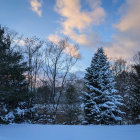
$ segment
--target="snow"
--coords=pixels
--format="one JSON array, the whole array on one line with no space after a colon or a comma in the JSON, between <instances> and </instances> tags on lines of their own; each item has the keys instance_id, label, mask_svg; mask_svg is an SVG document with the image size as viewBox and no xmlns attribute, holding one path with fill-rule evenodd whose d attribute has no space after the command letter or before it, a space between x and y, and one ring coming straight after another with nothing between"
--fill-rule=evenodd
<instances>
[{"instance_id":1,"label":"snow","mask_svg":"<svg viewBox=\"0 0 140 140\"><path fill-rule=\"evenodd\" d=\"M14 124L10 125L1 125L0 128L0 140L140 140L140 125L136 125L108 126L95 125L85 126L77 126L57 125L46 125L28 124Z\"/></svg>"},{"instance_id":2,"label":"snow","mask_svg":"<svg viewBox=\"0 0 140 140\"><path fill-rule=\"evenodd\" d=\"M4 117L0 117L3 119L1 120L9 121L11 124L12 122L13 121L15 117L13 113L14 112L10 112Z\"/></svg>"},{"instance_id":3,"label":"snow","mask_svg":"<svg viewBox=\"0 0 140 140\"><path fill-rule=\"evenodd\" d=\"M19 106L16 110L18 115L24 115L25 111L24 109L20 109Z\"/></svg>"}]
</instances>

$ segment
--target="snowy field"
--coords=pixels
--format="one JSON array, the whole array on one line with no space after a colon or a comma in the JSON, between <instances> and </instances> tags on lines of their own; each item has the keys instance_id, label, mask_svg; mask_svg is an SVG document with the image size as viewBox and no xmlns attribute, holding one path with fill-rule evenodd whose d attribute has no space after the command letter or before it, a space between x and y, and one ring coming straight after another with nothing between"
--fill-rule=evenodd
<instances>
[{"instance_id":1,"label":"snowy field","mask_svg":"<svg viewBox=\"0 0 140 140\"><path fill-rule=\"evenodd\" d=\"M0 140L140 140L140 125L135 125L137 126L132 125L128 126L93 126L95 125L89 126L75 126L55 125L46 125L26 124L22 124L18 125L14 124L15 125L0 125Z\"/></svg>"}]
</instances>

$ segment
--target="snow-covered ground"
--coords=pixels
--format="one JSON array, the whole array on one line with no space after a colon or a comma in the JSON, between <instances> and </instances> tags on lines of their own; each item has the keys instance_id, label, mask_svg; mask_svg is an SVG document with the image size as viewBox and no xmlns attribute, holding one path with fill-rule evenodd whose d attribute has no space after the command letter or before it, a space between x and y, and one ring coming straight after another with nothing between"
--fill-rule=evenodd
<instances>
[{"instance_id":1,"label":"snow-covered ground","mask_svg":"<svg viewBox=\"0 0 140 140\"><path fill-rule=\"evenodd\" d=\"M1 125L0 128L0 140L140 140L140 125L135 125L117 126L93 126L95 125L89 126L75 126L55 125L46 125L26 124L18 124L20 125L15 124L13 125Z\"/></svg>"}]
</instances>

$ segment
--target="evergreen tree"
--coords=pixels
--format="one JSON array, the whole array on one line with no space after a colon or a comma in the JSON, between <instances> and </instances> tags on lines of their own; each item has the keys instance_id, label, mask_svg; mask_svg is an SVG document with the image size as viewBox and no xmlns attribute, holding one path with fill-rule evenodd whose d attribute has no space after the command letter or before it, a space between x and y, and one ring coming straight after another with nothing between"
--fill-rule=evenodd
<instances>
[{"instance_id":1,"label":"evergreen tree","mask_svg":"<svg viewBox=\"0 0 140 140\"><path fill-rule=\"evenodd\" d=\"M134 119L135 124L136 123L140 123L140 61L139 64L137 64L133 66L135 70L134 78L135 80L135 87L133 95L134 100L133 105L133 114L132 115Z\"/></svg>"},{"instance_id":2,"label":"evergreen tree","mask_svg":"<svg viewBox=\"0 0 140 140\"><path fill-rule=\"evenodd\" d=\"M122 108L122 109L125 113L123 120L126 122L124 123L132 124L134 119L133 114L132 116L133 112L133 108L135 100L134 97L134 93L135 95L134 91L136 87L135 84L134 73L132 72L123 71L123 72L118 75L117 74L116 81L116 89L117 89L119 94L122 96L124 105Z\"/></svg>"},{"instance_id":3,"label":"evergreen tree","mask_svg":"<svg viewBox=\"0 0 140 140\"><path fill-rule=\"evenodd\" d=\"M117 92L114 87L115 85L114 78L110 69L109 63L105 54L104 53L103 48L99 48L92 59L90 67L87 68L85 76L85 84L87 91L82 93L84 93L84 101L85 107L84 105L85 117L85 123L90 124L115 124L122 120L121 115L124 113L119 109L121 108L118 107L122 105L121 100L122 100L121 96L117 95Z\"/></svg>"},{"instance_id":4,"label":"evergreen tree","mask_svg":"<svg viewBox=\"0 0 140 140\"><path fill-rule=\"evenodd\" d=\"M9 34L5 31L5 28L2 28L0 25L0 102L3 102L9 106L13 108L17 106L18 102L25 100L25 99L27 96L28 89L24 73L28 70L27 66L25 62L23 62L23 56L19 53L21 52L15 51L12 47L11 38Z\"/></svg>"}]
</instances>

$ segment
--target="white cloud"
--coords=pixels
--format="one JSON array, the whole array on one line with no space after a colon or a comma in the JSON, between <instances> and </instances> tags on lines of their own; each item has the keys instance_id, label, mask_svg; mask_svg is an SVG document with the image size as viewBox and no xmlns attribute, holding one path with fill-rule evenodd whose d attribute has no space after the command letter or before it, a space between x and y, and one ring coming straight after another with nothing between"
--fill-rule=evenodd
<instances>
[{"instance_id":1,"label":"white cloud","mask_svg":"<svg viewBox=\"0 0 140 140\"><path fill-rule=\"evenodd\" d=\"M64 52L67 54L71 55L72 57L79 58L80 56L79 52L76 46L71 43L66 42L65 48ZM60 42L62 39L61 37L56 34L54 35L52 34L47 38L54 43L56 43L56 44Z\"/></svg>"},{"instance_id":2,"label":"white cloud","mask_svg":"<svg viewBox=\"0 0 140 140\"><path fill-rule=\"evenodd\" d=\"M140 51L140 15L139 17L140 9L140 0L126 0L126 2L121 8L121 13L122 15L120 20L115 26L118 30L118 32L117 33L113 35L113 42L106 46L110 46L107 48L106 47L106 51L109 56L113 58L116 57L121 57L121 56L125 58L125 59L129 59L138 51Z\"/></svg>"},{"instance_id":3,"label":"white cloud","mask_svg":"<svg viewBox=\"0 0 140 140\"><path fill-rule=\"evenodd\" d=\"M15 43L21 45L21 46L25 46L25 41L21 39L19 40L14 40Z\"/></svg>"},{"instance_id":4,"label":"white cloud","mask_svg":"<svg viewBox=\"0 0 140 140\"><path fill-rule=\"evenodd\" d=\"M70 43L68 43L67 45L66 43L65 53L66 53L72 56L72 57L79 58L80 56L79 52L76 46Z\"/></svg>"},{"instance_id":5,"label":"white cloud","mask_svg":"<svg viewBox=\"0 0 140 140\"><path fill-rule=\"evenodd\" d=\"M103 8L101 6L100 0L87 0L86 2L90 5L92 10L90 11L83 11L81 7L81 1L79 0L56 0L55 10L64 18L61 21L62 29L62 33L67 36L68 36L72 39L78 43L86 46L90 46L94 42L93 40L99 39L97 38L93 39L96 35L90 31L89 30L92 26L93 25L98 25L102 22L104 21L105 16L105 12ZM93 35L95 36L92 39L88 36L90 36ZM92 5L91 3L92 1Z\"/></svg>"},{"instance_id":6,"label":"white cloud","mask_svg":"<svg viewBox=\"0 0 140 140\"><path fill-rule=\"evenodd\" d=\"M125 8L127 9L121 11L125 13L126 14L122 15L122 17L120 21L116 26L121 32L125 32L127 31L135 33L140 34L140 15L139 17L140 9L140 0L127 0L126 4L122 6L124 7L121 8Z\"/></svg>"},{"instance_id":7,"label":"white cloud","mask_svg":"<svg viewBox=\"0 0 140 140\"><path fill-rule=\"evenodd\" d=\"M42 2L37 0L30 0L30 3L32 11L38 14L38 16L40 16L41 18L42 14L42 8L41 10L42 6Z\"/></svg>"},{"instance_id":8,"label":"white cloud","mask_svg":"<svg viewBox=\"0 0 140 140\"><path fill-rule=\"evenodd\" d=\"M56 33L55 35L51 34L50 34L48 38L49 40L55 43L57 43L61 40L60 35L59 37Z\"/></svg>"}]
</instances>

